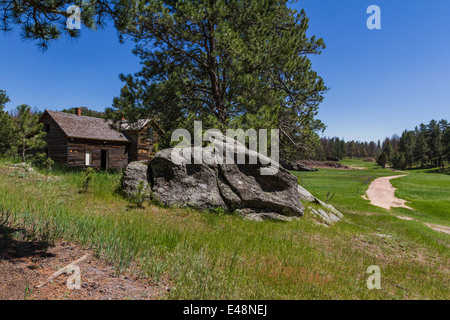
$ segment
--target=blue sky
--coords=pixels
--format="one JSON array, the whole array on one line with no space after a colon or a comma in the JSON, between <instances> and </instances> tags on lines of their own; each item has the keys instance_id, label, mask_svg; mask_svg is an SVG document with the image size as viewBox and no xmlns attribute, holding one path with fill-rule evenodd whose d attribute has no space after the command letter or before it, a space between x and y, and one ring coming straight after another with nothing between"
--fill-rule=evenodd
<instances>
[{"instance_id":1,"label":"blue sky","mask_svg":"<svg viewBox=\"0 0 450 320\"><path fill-rule=\"evenodd\" d=\"M421 1L407 0L300 0L294 8L305 8L310 20L309 34L324 38L327 47L322 55L312 57L313 67L323 78L330 89L320 107L319 118L327 125L326 136L336 136L349 140L378 140L432 119L450 118L450 0ZM110 27L96 32L82 29L82 36L77 40L62 40L52 43L48 51L42 53L33 42L21 41L17 30L0 36L0 89L6 90L12 101L6 106L9 110L24 102L36 108L58 110L69 107L84 106L100 111L111 105L113 97L119 95L122 84L118 78L119 73L133 73L140 69L139 61L131 52L134 43L119 44L115 30ZM381 9L381 30L368 30L365 22L369 16L366 12L368 5L378 5Z\"/></svg>"}]
</instances>

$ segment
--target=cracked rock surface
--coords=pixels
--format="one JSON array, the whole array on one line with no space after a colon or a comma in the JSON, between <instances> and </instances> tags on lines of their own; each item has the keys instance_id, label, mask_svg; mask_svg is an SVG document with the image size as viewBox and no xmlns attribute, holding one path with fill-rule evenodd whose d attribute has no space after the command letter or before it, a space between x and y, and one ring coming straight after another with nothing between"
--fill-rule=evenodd
<instances>
[{"instance_id":1,"label":"cracked rock surface","mask_svg":"<svg viewBox=\"0 0 450 320\"><path fill-rule=\"evenodd\" d=\"M221 208L225 210L233 211L246 208L245 212L254 214L263 213L272 213L287 216L302 216L304 208L298 196L297 185L297 178L279 165L276 175L261 175L261 169L269 165L257 164L208 164L204 163L198 164L193 164L193 158L186 158L180 163L172 159L174 149L166 149L156 154L149 166L151 180L153 199L167 206L189 207L201 210ZM183 149L175 149L175 152L182 154Z\"/></svg>"}]
</instances>

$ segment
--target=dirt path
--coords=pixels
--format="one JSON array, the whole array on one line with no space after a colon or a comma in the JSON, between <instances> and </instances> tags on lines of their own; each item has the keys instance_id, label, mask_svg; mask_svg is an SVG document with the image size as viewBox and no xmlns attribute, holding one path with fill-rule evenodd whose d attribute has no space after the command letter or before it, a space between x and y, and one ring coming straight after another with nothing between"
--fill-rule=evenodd
<instances>
[{"instance_id":1,"label":"dirt path","mask_svg":"<svg viewBox=\"0 0 450 320\"><path fill-rule=\"evenodd\" d=\"M450 227L446 226L439 225L427 223L425 223L425 225L432 229L436 231L441 232L448 234L450 234Z\"/></svg>"},{"instance_id":2,"label":"dirt path","mask_svg":"<svg viewBox=\"0 0 450 320\"><path fill-rule=\"evenodd\" d=\"M450 227L446 226L428 223L424 223L426 226L436 231L444 233L450 234ZM419 222L421 222L410 217L400 216L395 216L398 218L402 220Z\"/></svg>"},{"instance_id":3,"label":"dirt path","mask_svg":"<svg viewBox=\"0 0 450 320\"><path fill-rule=\"evenodd\" d=\"M397 189L392 186L390 180L395 179L406 176L407 175L400 175L396 176L385 177L379 178L373 181L369 187L366 193L368 199L372 205L380 207L389 210L393 207L400 207L409 209L413 210L406 205L406 201L395 197L395 192Z\"/></svg>"},{"instance_id":4,"label":"dirt path","mask_svg":"<svg viewBox=\"0 0 450 320\"><path fill-rule=\"evenodd\" d=\"M397 189L393 187L390 181L393 179L401 178L407 175L399 175L397 176L383 177L377 179L372 182L367 191L365 196L362 197L369 201L372 205L380 207L389 210L393 207L397 207L406 208L412 210L414 210L406 205L406 200L399 199L395 197L395 192ZM450 234L450 227L435 224L425 223L426 226L436 231L444 233ZM399 219L419 222L413 218L401 216L397 216Z\"/></svg>"}]
</instances>

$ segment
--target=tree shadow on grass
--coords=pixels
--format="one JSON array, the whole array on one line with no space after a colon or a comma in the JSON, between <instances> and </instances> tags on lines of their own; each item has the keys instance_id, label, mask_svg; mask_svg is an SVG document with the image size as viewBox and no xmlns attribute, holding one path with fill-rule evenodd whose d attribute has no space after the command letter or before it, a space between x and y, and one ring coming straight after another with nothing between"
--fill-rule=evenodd
<instances>
[{"instance_id":1,"label":"tree shadow on grass","mask_svg":"<svg viewBox=\"0 0 450 320\"><path fill-rule=\"evenodd\" d=\"M0 259L12 262L24 258L38 256L44 258L54 256L46 252L50 244L48 241L42 240L33 240L31 235L24 229L5 226L0 226Z\"/></svg>"},{"instance_id":2,"label":"tree shadow on grass","mask_svg":"<svg viewBox=\"0 0 450 320\"><path fill-rule=\"evenodd\" d=\"M424 171L426 173L434 173L450 175L450 168L438 168L436 169L432 169Z\"/></svg>"}]
</instances>

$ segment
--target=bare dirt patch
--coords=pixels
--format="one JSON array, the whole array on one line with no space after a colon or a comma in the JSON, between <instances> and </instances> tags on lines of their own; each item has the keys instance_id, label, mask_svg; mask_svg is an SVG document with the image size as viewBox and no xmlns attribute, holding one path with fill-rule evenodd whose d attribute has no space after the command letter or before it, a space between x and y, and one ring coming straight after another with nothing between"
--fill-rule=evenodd
<instances>
[{"instance_id":1,"label":"bare dirt patch","mask_svg":"<svg viewBox=\"0 0 450 320\"><path fill-rule=\"evenodd\" d=\"M298 163L314 168L334 169L347 170L352 170L354 169L348 166L344 165L343 165L337 162L328 161L324 161L304 160L300 160L302 161L298 161Z\"/></svg>"},{"instance_id":2,"label":"bare dirt patch","mask_svg":"<svg viewBox=\"0 0 450 320\"><path fill-rule=\"evenodd\" d=\"M380 207L389 210L393 207L399 207L403 208L412 209L406 205L406 200L399 199L395 197L395 191L398 190L391 185L390 180L406 176L404 175L400 175L396 176L385 177L379 178L373 181L366 192L367 198L363 197L369 200L372 205Z\"/></svg>"},{"instance_id":3,"label":"bare dirt patch","mask_svg":"<svg viewBox=\"0 0 450 320\"><path fill-rule=\"evenodd\" d=\"M405 243L392 235L372 233L374 234L360 234L353 237L352 242L352 246L356 249L360 250L374 257L384 264L388 265L393 263L396 261L409 261L425 265L432 265L437 267L443 260L438 256L430 253L426 248Z\"/></svg>"},{"instance_id":4,"label":"bare dirt patch","mask_svg":"<svg viewBox=\"0 0 450 320\"><path fill-rule=\"evenodd\" d=\"M168 292L169 288L165 283L156 283L149 279L141 278L128 274L117 276L113 267L109 264L95 256L94 251L64 242L59 242L49 247L44 243L22 242L5 237L4 227L0 233L0 300L19 300L23 299L40 300L120 300L124 299L141 300L160 299ZM69 290L67 286L68 274L64 274L39 288L39 285L45 283L47 279L57 271L85 255L89 255L87 259L78 264L81 271L81 289Z\"/></svg>"}]
</instances>

